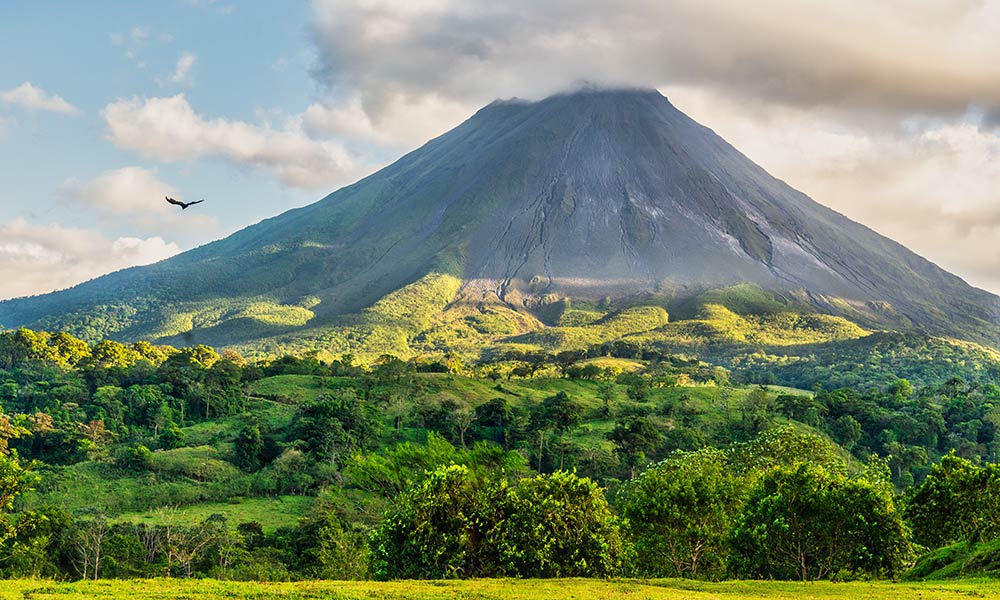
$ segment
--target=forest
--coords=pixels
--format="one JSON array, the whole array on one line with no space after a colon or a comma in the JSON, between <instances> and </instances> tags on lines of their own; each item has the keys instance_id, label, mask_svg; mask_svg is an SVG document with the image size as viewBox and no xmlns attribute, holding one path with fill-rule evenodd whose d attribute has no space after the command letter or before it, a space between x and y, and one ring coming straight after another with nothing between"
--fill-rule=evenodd
<instances>
[{"instance_id":1,"label":"forest","mask_svg":"<svg viewBox=\"0 0 1000 600\"><path fill-rule=\"evenodd\" d=\"M472 362L452 353L402 359L387 353L365 364L348 354L322 361L315 353L249 360L232 350L102 341L93 345L66 334L19 329L0 332L0 524L0 576L71 580L160 577L248 580L611 577L798 580L915 579L1000 575L1000 388L987 377L973 380L931 369L913 382L882 368L877 378L849 387L814 370L804 390L801 371L730 369L651 346L609 345L552 353L511 349Z\"/></svg>"}]
</instances>

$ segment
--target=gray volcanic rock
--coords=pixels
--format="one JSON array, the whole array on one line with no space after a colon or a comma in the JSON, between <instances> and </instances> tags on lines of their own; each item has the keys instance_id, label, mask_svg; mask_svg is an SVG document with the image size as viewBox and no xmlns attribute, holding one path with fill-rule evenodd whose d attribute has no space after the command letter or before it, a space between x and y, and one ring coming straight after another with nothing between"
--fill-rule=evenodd
<instances>
[{"instance_id":1,"label":"gray volcanic rock","mask_svg":"<svg viewBox=\"0 0 1000 600\"><path fill-rule=\"evenodd\" d=\"M997 344L1000 298L971 286L887 238L819 204L765 172L714 133L685 116L655 90L588 90L537 101L495 101L459 126L376 173L309 206L293 210L156 265L118 272L61 292L0 303L0 325L59 326L86 336L141 337L156 333L178 305L231 305L236 300L265 298L281 304L301 304L306 297L316 316L311 327L364 307L431 271L449 272L509 300L548 292L591 298L660 294L675 298L726 285L751 282L781 297L876 326L921 330Z\"/></svg>"}]
</instances>

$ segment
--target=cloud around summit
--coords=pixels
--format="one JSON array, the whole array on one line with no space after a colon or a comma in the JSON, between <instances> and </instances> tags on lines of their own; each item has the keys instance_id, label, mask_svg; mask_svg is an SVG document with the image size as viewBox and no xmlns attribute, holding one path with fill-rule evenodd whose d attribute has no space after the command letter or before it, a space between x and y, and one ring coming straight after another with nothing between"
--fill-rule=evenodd
<instances>
[{"instance_id":1,"label":"cloud around summit","mask_svg":"<svg viewBox=\"0 0 1000 600\"><path fill-rule=\"evenodd\" d=\"M1000 5L972 0L890 0L875 3L856 0L838 2L766 0L747 2L736 0L633 0L619 3L590 0L512 0L502 3L465 2L460 0L401 2L387 1L314 0L314 34L319 54L315 76L337 94L358 94L367 112L376 117L401 98L440 97L480 104L510 95L539 98L583 80L614 85L699 85L750 101L888 115L911 114L955 116L975 105L991 116L1000 111L1000 84L994 67L1000 51Z\"/></svg>"},{"instance_id":2,"label":"cloud around summit","mask_svg":"<svg viewBox=\"0 0 1000 600\"><path fill-rule=\"evenodd\" d=\"M1000 51L1000 3L980 0L791 1L783 0L630 0L622 3L599 0L512 0L502 3L443 0L393 1L314 0L312 34L318 53L313 75L326 94L303 115L306 130L341 136L360 136L380 145L390 140L416 145L452 127L492 99L516 96L534 100L586 81L601 85L656 87L693 118L711 128L772 173L825 204L893 238L975 284L1000 292L1000 258L981 249L1000 246L1000 227L992 225L1000 197L995 184L1000 156L1000 83L995 64Z\"/></svg>"}]
</instances>

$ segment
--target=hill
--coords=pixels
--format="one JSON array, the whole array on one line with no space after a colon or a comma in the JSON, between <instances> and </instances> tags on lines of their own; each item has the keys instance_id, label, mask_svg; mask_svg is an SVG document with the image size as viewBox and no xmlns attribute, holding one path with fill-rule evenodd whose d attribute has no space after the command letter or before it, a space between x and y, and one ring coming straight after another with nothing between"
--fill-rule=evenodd
<instances>
[{"instance_id":1,"label":"hill","mask_svg":"<svg viewBox=\"0 0 1000 600\"><path fill-rule=\"evenodd\" d=\"M494 101L459 126L372 175L309 206L287 212L214 242L154 265L120 271L60 292L0 303L0 326L68 331L90 340L105 338L230 345L252 348L321 346L337 352L435 342L439 333L459 338L485 335L514 343L553 345L553 336L572 345L597 339L575 328L594 325L633 335L662 327L671 313L693 324L664 330L665 337L689 336L728 301L750 302L743 314L823 314L846 319L865 329L904 330L998 345L1000 298L975 288L879 234L819 204L771 176L708 129L688 118L657 92L644 90L586 90L535 101ZM838 336L857 336L851 324L840 324ZM627 312L634 307L665 307L665 315L650 310ZM566 299L583 310L566 312Z\"/></svg>"}]
</instances>

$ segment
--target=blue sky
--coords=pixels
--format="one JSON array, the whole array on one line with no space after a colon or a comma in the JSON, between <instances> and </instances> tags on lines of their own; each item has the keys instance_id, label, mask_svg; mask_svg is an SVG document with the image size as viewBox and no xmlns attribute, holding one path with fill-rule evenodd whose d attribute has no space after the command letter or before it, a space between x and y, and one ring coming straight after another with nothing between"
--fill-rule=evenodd
<instances>
[{"instance_id":1,"label":"blue sky","mask_svg":"<svg viewBox=\"0 0 1000 600\"><path fill-rule=\"evenodd\" d=\"M153 262L323 196L355 180L462 121L497 97L538 98L585 80L600 84L656 87L685 112L713 129L775 175L820 201L898 241L980 287L1000 292L1000 137L1000 86L995 67L1000 51L1000 3L945 0L840 1L631 0L627 2L562 0L316 0L293 2L212 0L11 2L0 5L0 298L46 292L131 265ZM164 195L206 202L181 212L163 202Z\"/></svg>"},{"instance_id":2,"label":"blue sky","mask_svg":"<svg viewBox=\"0 0 1000 600\"><path fill-rule=\"evenodd\" d=\"M310 29L311 7L307 2L231 2L206 0L169 0L162 2L7 2L0 4L0 83L0 224L0 298L42 292L65 287L118 268L152 262L219 237L287 209L312 202L396 156L400 150L357 140L344 167L326 155L347 152L338 140L311 138L297 122L306 108L326 93L311 75L317 57ZM207 202L182 213L165 204L164 194L190 200L205 198ZM288 173L304 158L314 163L310 174ZM183 135L169 136L180 120L196 128ZM150 119L162 121L163 131L146 139ZM242 156L243 147L258 145L257 155ZM155 103L173 103L157 114ZM116 127L132 129L118 137Z\"/></svg>"},{"instance_id":3,"label":"blue sky","mask_svg":"<svg viewBox=\"0 0 1000 600\"><path fill-rule=\"evenodd\" d=\"M11 89L26 82L66 100L80 112L75 115L8 105L1 108L5 124L0 150L4 187L0 215L5 219L21 217L35 223L58 222L96 226L92 213L60 201L58 191L67 181L88 181L116 168L139 167L150 170L185 198L206 197L210 203L203 210L217 220L211 231L220 233L318 198L318 192L289 186L251 168L239 168L218 159L158 161L107 140L102 109L118 99L164 97L182 94L199 114L257 123L259 111L301 111L317 92L308 72L313 53L308 40L306 4L287 2L241 3L239 9L220 3L167 2L118 2L114 3L58 2L39 10L40 3L4 3L0 9L0 37L4 56L19 58L0 65L0 89ZM179 60L187 54L195 59L184 76L173 82ZM111 236L135 234L127 223L101 228ZM185 247L204 238L197 232L172 239Z\"/></svg>"}]
</instances>

